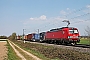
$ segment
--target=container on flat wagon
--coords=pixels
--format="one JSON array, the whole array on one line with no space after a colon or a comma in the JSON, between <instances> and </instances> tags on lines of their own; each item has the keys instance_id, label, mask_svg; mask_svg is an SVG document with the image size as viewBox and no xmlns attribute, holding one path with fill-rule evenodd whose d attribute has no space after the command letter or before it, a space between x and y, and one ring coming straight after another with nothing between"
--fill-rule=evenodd
<instances>
[{"instance_id":1,"label":"container on flat wagon","mask_svg":"<svg viewBox=\"0 0 90 60\"><path fill-rule=\"evenodd\" d=\"M43 40L45 39L45 32L41 32L40 35L40 39Z\"/></svg>"},{"instance_id":2,"label":"container on flat wagon","mask_svg":"<svg viewBox=\"0 0 90 60\"><path fill-rule=\"evenodd\" d=\"M33 34L32 40L35 41L39 41L40 39L40 34Z\"/></svg>"},{"instance_id":3,"label":"container on flat wagon","mask_svg":"<svg viewBox=\"0 0 90 60\"><path fill-rule=\"evenodd\" d=\"M20 35L19 35L15 38L18 40L22 40L22 36Z\"/></svg>"},{"instance_id":4,"label":"container on flat wagon","mask_svg":"<svg viewBox=\"0 0 90 60\"><path fill-rule=\"evenodd\" d=\"M25 35L24 38L24 40L28 40L28 35Z\"/></svg>"},{"instance_id":5,"label":"container on flat wagon","mask_svg":"<svg viewBox=\"0 0 90 60\"><path fill-rule=\"evenodd\" d=\"M20 36L16 36L18 37L15 39L20 40Z\"/></svg>"},{"instance_id":6,"label":"container on flat wagon","mask_svg":"<svg viewBox=\"0 0 90 60\"><path fill-rule=\"evenodd\" d=\"M32 40L32 38L33 34L28 34L27 36L27 40Z\"/></svg>"}]
</instances>

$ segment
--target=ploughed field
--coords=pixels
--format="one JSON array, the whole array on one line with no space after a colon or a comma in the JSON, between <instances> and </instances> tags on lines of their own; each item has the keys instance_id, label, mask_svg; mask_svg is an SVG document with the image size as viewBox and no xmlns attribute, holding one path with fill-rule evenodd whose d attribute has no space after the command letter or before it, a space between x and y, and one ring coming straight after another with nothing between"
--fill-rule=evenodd
<instances>
[{"instance_id":1,"label":"ploughed field","mask_svg":"<svg viewBox=\"0 0 90 60\"><path fill-rule=\"evenodd\" d=\"M22 48L23 48L33 54L39 57L43 60L49 60L53 59L62 60L90 60L90 54L88 53L84 53L73 50L69 49L65 49L59 48L53 46L49 46L38 44L29 43L25 43L18 41L13 40L13 42L17 44ZM45 59L45 57L46 57L46 58Z\"/></svg>"}]
</instances>

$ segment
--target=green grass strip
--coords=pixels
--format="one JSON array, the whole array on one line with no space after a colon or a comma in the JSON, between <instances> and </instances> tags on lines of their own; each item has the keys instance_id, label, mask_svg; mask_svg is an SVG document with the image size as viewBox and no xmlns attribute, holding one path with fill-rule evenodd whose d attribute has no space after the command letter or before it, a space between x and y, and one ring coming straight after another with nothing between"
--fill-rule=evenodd
<instances>
[{"instance_id":1,"label":"green grass strip","mask_svg":"<svg viewBox=\"0 0 90 60\"><path fill-rule=\"evenodd\" d=\"M10 45L8 41L7 42L8 52L7 56L8 54L8 60L20 60L22 59L18 57L13 49Z\"/></svg>"},{"instance_id":2,"label":"green grass strip","mask_svg":"<svg viewBox=\"0 0 90 60\"><path fill-rule=\"evenodd\" d=\"M32 57L28 55L18 48L19 47L14 46L16 50L17 49L18 50L20 54L22 54L25 58L27 60L34 60L33 57Z\"/></svg>"},{"instance_id":3,"label":"green grass strip","mask_svg":"<svg viewBox=\"0 0 90 60\"><path fill-rule=\"evenodd\" d=\"M77 44L85 44L90 45L90 38L88 39L80 39L80 43Z\"/></svg>"}]
</instances>

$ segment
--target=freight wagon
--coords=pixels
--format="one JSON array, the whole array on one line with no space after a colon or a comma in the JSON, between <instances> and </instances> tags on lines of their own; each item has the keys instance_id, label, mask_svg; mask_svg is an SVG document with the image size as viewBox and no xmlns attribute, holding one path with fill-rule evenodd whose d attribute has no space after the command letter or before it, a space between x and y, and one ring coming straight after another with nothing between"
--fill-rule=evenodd
<instances>
[{"instance_id":1,"label":"freight wagon","mask_svg":"<svg viewBox=\"0 0 90 60\"><path fill-rule=\"evenodd\" d=\"M33 34L29 34L24 36L24 40L31 41L32 39Z\"/></svg>"},{"instance_id":2,"label":"freight wagon","mask_svg":"<svg viewBox=\"0 0 90 60\"><path fill-rule=\"evenodd\" d=\"M29 34L24 36L24 40L31 41L39 41L40 39L40 34L32 33L33 34Z\"/></svg>"},{"instance_id":3,"label":"freight wagon","mask_svg":"<svg viewBox=\"0 0 90 60\"><path fill-rule=\"evenodd\" d=\"M41 32L40 35L40 40L38 41L43 42L45 41L45 33L47 32Z\"/></svg>"},{"instance_id":4,"label":"freight wagon","mask_svg":"<svg viewBox=\"0 0 90 60\"><path fill-rule=\"evenodd\" d=\"M40 39L40 34L33 34L32 39L32 41L39 41Z\"/></svg>"},{"instance_id":5,"label":"freight wagon","mask_svg":"<svg viewBox=\"0 0 90 60\"><path fill-rule=\"evenodd\" d=\"M17 35L19 36L16 36L17 41L18 40L22 40L22 36L21 35Z\"/></svg>"}]
</instances>

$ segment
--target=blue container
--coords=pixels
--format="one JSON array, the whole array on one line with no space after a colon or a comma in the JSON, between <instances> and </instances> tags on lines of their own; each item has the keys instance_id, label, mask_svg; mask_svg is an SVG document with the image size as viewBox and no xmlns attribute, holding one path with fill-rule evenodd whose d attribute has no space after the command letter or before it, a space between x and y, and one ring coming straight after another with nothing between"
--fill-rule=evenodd
<instances>
[{"instance_id":1,"label":"blue container","mask_svg":"<svg viewBox=\"0 0 90 60\"><path fill-rule=\"evenodd\" d=\"M39 41L40 39L40 34L33 34L33 41Z\"/></svg>"}]
</instances>

